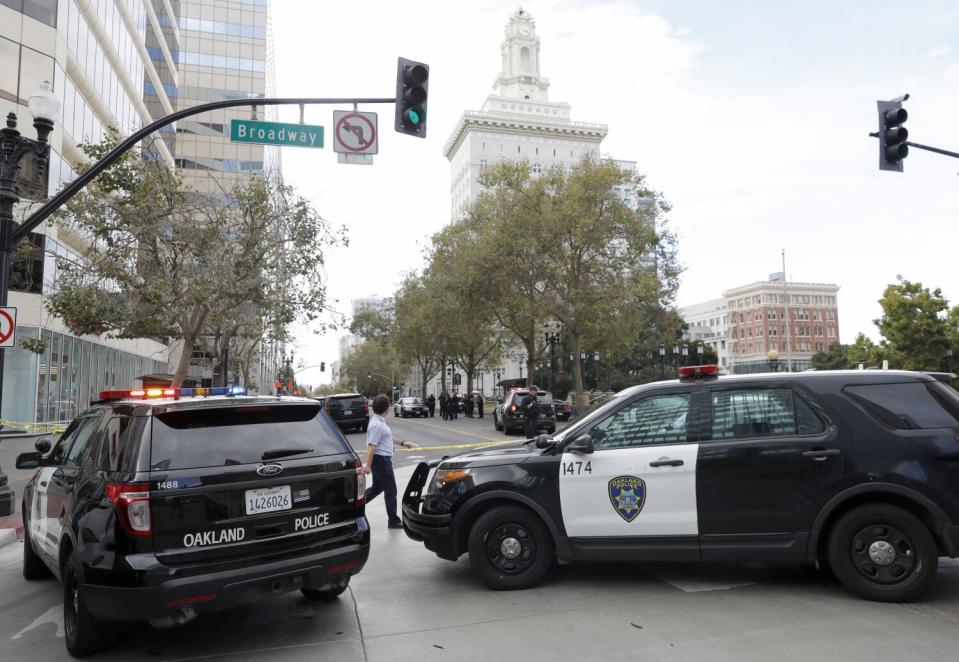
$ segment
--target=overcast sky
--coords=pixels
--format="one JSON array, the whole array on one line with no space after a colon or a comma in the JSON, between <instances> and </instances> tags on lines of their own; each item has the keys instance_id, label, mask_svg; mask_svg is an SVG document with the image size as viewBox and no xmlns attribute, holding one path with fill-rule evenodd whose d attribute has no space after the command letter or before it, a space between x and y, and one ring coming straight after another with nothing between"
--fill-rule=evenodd
<instances>
[{"instance_id":1,"label":"overcast sky","mask_svg":"<svg viewBox=\"0 0 959 662\"><path fill-rule=\"evenodd\" d=\"M686 305L721 296L723 290L759 280L780 269L780 250L785 248L789 280L838 283L841 342L851 342L860 330L876 339L881 290L898 275L940 288L959 303L956 251L959 238L959 160L912 149L903 174L878 171L878 141L867 136L877 125L875 101L910 93L908 128L913 141L959 151L959 4L951 0L808 2L650 0L633 2L531 2L521 5L533 15L541 42L541 73L551 80L550 100L570 102L573 120L608 124L603 155L633 161L674 206L668 221L679 237L679 257L685 268L676 304ZM424 140L393 133L392 105L364 108L380 112L380 152L372 166L337 164L330 142L332 107L306 109L306 123L326 125L328 146L322 151L286 147L282 155L285 180L299 189L331 223L349 226L350 246L329 254L329 294L335 308L348 315L350 298L392 294L404 271L420 267L427 238L450 221L449 168L442 149L463 110L479 110L499 69L504 26L517 3L488 0L338 3L272 0L278 92L281 96L393 96L397 55L430 64L428 137ZM336 361L339 332L323 335L297 329L297 364ZM329 381L317 369L300 373L303 383ZM281 119L296 121L296 109L283 109Z\"/></svg>"}]
</instances>

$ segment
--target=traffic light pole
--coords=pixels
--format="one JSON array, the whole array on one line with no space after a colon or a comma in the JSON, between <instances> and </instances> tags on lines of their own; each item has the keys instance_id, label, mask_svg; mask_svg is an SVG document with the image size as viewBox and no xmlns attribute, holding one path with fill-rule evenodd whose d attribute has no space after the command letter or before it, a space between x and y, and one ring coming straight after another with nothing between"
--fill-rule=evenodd
<instances>
[{"instance_id":1,"label":"traffic light pole","mask_svg":"<svg viewBox=\"0 0 959 662\"><path fill-rule=\"evenodd\" d=\"M932 152L948 156L955 158L959 158L959 153L943 149L908 141L907 140L904 144L910 147ZM869 133L869 137L879 138L878 132Z\"/></svg>"}]
</instances>

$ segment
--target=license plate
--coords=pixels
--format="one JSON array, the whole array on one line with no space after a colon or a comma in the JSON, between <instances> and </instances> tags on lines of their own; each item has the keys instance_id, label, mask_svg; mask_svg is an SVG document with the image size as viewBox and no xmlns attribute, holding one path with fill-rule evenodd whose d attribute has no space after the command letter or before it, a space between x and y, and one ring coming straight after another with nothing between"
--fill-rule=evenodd
<instances>
[{"instance_id":1,"label":"license plate","mask_svg":"<svg viewBox=\"0 0 959 662\"><path fill-rule=\"evenodd\" d=\"M352 410L344 410L343 414L344 416L348 416L352 415Z\"/></svg>"},{"instance_id":2,"label":"license plate","mask_svg":"<svg viewBox=\"0 0 959 662\"><path fill-rule=\"evenodd\" d=\"M291 494L291 489L289 485L261 488L245 491L246 514L250 515L291 509L292 505Z\"/></svg>"}]
</instances>

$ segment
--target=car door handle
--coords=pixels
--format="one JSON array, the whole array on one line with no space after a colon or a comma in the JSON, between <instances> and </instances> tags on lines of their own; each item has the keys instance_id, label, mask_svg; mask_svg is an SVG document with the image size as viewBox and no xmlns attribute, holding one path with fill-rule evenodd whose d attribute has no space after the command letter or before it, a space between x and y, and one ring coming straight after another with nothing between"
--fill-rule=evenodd
<instances>
[{"instance_id":1,"label":"car door handle","mask_svg":"<svg viewBox=\"0 0 959 662\"><path fill-rule=\"evenodd\" d=\"M825 461L830 456L836 456L840 455L840 450L836 449L815 449L802 452L803 457L808 457L818 462Z\"/></svg>"},{"instance_id":2,"label":"car door handle","mask_svg":"<svg viewBox=\"0 0 959 662\"><path fill-rule=\"evenodd\" d=\"M677 466L683 466L685 462L681 459L662 458L655 461L651 461L649 464L650 467Z\"/></svg>"}]
</instances>

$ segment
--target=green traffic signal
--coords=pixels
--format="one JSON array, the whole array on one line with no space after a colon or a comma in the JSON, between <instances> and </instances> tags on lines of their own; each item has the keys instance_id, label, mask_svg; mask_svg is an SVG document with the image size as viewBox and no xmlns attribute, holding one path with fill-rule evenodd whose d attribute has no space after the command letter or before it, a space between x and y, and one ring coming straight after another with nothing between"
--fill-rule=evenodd
<instances>
[{"instance_id":1,"label":"green traffic signal","mask_svg":"<svg viewBox=\"0 0 959 662\"><path fill-rule=\"evenodd\" d=\"M428 90L429 78L429 66L424 63L414 61L403 58L398 58L396 79L395 114L394 128L397 132L422 138L426 136Z\"/></svg>"},{"instance_id":2,"label":"green traffic signal","mask_svg":"<svg viewBox=\"0 0 959 662\"><path fill-rule=\"evenodd\" d=\"M406 118L409 123L415 125L419 125L421 121L422 117L422 111L418 108L411 108L406 113Z\"/></svg>"}]
</instances>

